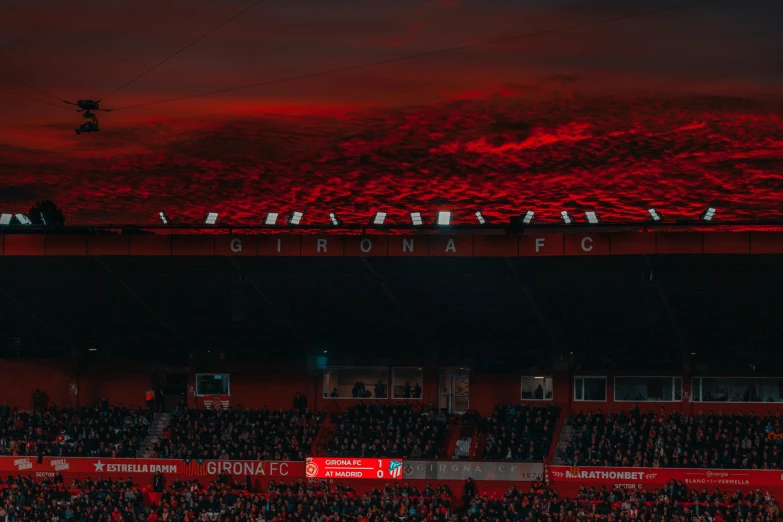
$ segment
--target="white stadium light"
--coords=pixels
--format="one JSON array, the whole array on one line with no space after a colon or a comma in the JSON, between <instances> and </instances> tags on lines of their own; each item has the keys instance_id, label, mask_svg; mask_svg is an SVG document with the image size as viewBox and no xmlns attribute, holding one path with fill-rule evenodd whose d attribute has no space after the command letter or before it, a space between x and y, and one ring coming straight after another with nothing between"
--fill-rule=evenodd
<instances>
[{"instance_id":1,"label":"white stadium light","mask_svg":"<svg viewBox=\"0 0 783 522\"><path fill-rule=\"evenodd\" d=\"M706 222L712 221L716 213L716 209L711 207L709 207L700 216L703 221L708 221Z\"/></svg>"},{"instance_id":2,"label":"white stadium light","mask_svg":"<svg viewBox=\"0 0 783 522\"><path fill-rule=\"evenodd\" d=\"M164 211L160 211L159 214L160 220L161 220L163 224L167 225L171 224L171 223Z\"/></svg>"},{"instance_id":3,"label":"white stadium light","mask_svg":"<svg viewBox=\"0 0 783 522\"><path fill-rule=\"evenodd\" d=\"M269 212L271 213L267 213L264 219L263 224L267 226L275 226L277 222L279 215L280 214L273 212Z\"/></svg>"},{"instance_id":4,"label":"white stadium light","mask_svg":"<svg viewBox=\"0 0 783 522\"><path fill-rule=\"evenodd\" d=\"M647 210L652 220L656 222L661 222L663 221L663 217L655 208L651 208Z\"/></svg>"},{"instance_id":5,"label":"white stadium light","mask_svg":"<svg viewBox=\"0 0 783 522\"><path fill-rule=\"evenodd\" d=\"M218 213L214 212L209 212L204 219L204 224L209 225L214 225L217 223L218 217Z\"/></svg>"},{"instance_id":6,"label":"white stadium light","mask_svg":"<svg viewBox=\"0 0 783 522\"><path fill-rule=\"evenodd\" d=\"M599 217L595 211L588 211L586 212L585 213L585 217L588 223L593 224L599 224L601 221Z\"/></svg>"},{"instance_id":7,"label":"white stadium light","mask_svg":"<svg viewBox=\"0 0 783 522\"><path fill-rule=\"evenodd\" d=\"M387 216L387 212L376 212L371 220L371 225L380 226L384 225L385 220Z\"/></svg>"},{"instance_id":8,"label":"white stadium light","mask_svg":"<svg viewBox=\"0 0 783 522\"><path fill-rule=\"evenodd\" d=\"M564 210L565 211L561 211L561 217L564 223L567 224L573 224L574 222L573 218L571 216L568 211Z\"/></svg>"},{"instance_id":9,"label":"white stadium light","mask_svg":"<svg viewBox=\"0 0 783 522\"><path fill-rule=\"evenodd\" d=\"M424 223L421 212L411 212L410 214L411 220L411 224L414 226L422 226Z\"/></svg>"},{"instance_id":10,"label":"white stadium light","mask_svg":"<svg viewBox=\"0 0 783 522\"><path fill-rule=\"evenodd\" d=\"M290 225L294 225L295 226L300 225L303 217L303 213L298 211L293 211L286 222Z\"/></svg>"},{"instance_id":11,"label":"white stadium light","mask_svg":"<svg viewBox=\"0 0 783 522\"><path fill-rule=\"evenodd\" d=\"M489 223L488 219L485 217L481 211L476 211L475 214L477 220L480 225L485 225Z\"/></svg>"},{"instance_id":12,"label":"white stadium light","mask_svg":"<svg viewBox=\"0 0 783 522\"><path fill-rule=\"evenodd\" d=\"M533 221L535 214L533 211L526 211L524 215L522 216L521 220L524 225L528 225L529 224Z\"/></svg>"},{"instance_id":13,"label":"white stadium light","mask_svg":"<svg viewBox=\"0 0 783 522\"><path fill-rule=\"evenodd\" d=\"M0 215L0 225L4 226L6 225L10 225L13 215L4 213Z\"/></svg>"},{"instance_id":14,"label":"white stadium light","mask_svg":"<svg viewBox=\"0 0 783 522\"><path fill-rule=\"evenodd\" d=\"M28 216L22 213L17 213L15 216L19 223L23 225L30 225L33 223L32 222Z\"/></svg>"},{"instance_id":15,"label":"white stadium light","mask_svg":"<svg viewBox=\"0 0 783 522\"><path fill-rule=\"evenodd\" d=\"M436 224L440 226L446 226L450 225L451 217L451 211L439 211L436 218Z\"/></svg>"},{"instance_id":16,"label":"white stadium light","mask_svg":"<svg viewBox=\"0 0 783 522\"><path fill-rule=\"evenodd\" d=\"M339 219L335 213L330 213L329 215L331 223L334 226L338 226L342 225L342 221Z\"/></svg>"}]
</instances>

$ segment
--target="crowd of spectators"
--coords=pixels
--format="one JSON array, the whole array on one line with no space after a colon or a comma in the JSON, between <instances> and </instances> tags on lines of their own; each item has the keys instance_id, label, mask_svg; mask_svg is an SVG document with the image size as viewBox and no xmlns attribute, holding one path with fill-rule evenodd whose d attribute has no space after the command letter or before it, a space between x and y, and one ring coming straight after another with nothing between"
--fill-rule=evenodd
<instances>
[{"instance_id":1,"label":"crowd of spectators","mask_svg":"<svg viewBox=\"0 0 783 522\"><path fill-rule=\"evenodd\" d=\"M486 445L484 449L484 458L488 460L540 460L547 457L557 425L558 415L557 409L552 406L536 406L527 404L515 405L510 404L504 405L498 405L494 411L493 416L480 424L482 433L486 433Z\"/></svg>"},{"instance_id":2,"label":"crowd of spectators","mask_svg":"<svg viewBox=\"0 0 783 522\"><path fill-rule=\"evenodd\" d=\"M306 408L271 410L265 407L260 409L247 409L235 408L230 410L178 409L173 413L170 425L153 449L153 456L160 458L253 460L303 460L310 451L321 420Z\"/></svg>"},{"instance_id":3,"label":"crowd of spectators","mask_svg":"<svg viewBox=\"0 0 783 522\"><path fill-rule=\"evenodd\" d=\"M232 486L225 475L205 488L196 481L160 484L153 490L148 486L141 487L130 480L81 480L66 487L61 475L40 483L28 478L8 477L0 491L0 520L11 522L43 521L62 522L121 522L125 521L172 522L210 521L229 522L388 522L396 520L411 522L524 522L776 522L779 516L778 504L772 495L761 491L726 493L719 490L689 490L680 482L672 482L660 490L589 488L582 486L574 498L561 498L554 489L543 484L536 484L525 491L512 486L502 495L481 495L473 483L466 485L465 509L452 512L454 496L448 486L427 485L421 490L408 484L385 484L361 494L344 484L271 481L263 490L252 491Z\"/></svg>"},{"instance_id":4,"label":"crowd of spectators","mask_svg":"<svg viewBox=\"0 0 783 522\"><path fill-rule=\"evenodd\" d=\"M571 420L575 438L559 454L566 464L577 465L700 468L762 469L783 469L783 434L781 427L783 420L779 414L761 416L740 413L728 415L711 411L706 414L689 415L662 411L656 414L648 410L641 412L635 405L630 411L621 413L581 412Z\"/></svg>"},{"instance_id":5,"label":"crowd of spectators","mask_svg":"<svg viewBox=\"0 0 783 522\"><path fill-rule=\"evenodd\" d=\"M263 491L251 491L231 486L225 476L204 488L196 481L174 483L156 490L155 497L144 497L150 486L142 488L130 481L92 480L77 481L66 488L61 475L39 483L27 478L9 476L0 492L0 519L4 522L119 522L124 521L175 522L208 521L229 522L328 522L377 522L394 520L444 522L451 516L452 493L447 486L426 486L422 491L407 484L384 485L359 495L350 487L340 483L330 486L324 483L307 484L300 480L289 483L272 481Z\"/></svg>"},{"instance_id":6,"label":"crowd of spectators","mask_svg":"<svg viewBox=\"0 0 783 522\"><path fill-rule=\"evenodd\" d=\"M30 478L9 476L0 490L0 521L15 522L71 522L128 521L141 520L146 512L142 490L130 480L122 481L103 480L95 482L89 479L75 482L69 487L65 487L62 476L58 474L51 479L45 479L40 484Z\"/></svg>"},{"instance_id":7,"label":"crowd of spectators","mask_svg":"<svg viewBox=\"0 0 783 522\"><path fill-rule=\"evenodd\" d=\"M459 520L466 522L600 522L775 522L779 516L778 504L770 494L756 491L745 494L738 490L732 496L715 489L711 494L704 490L700 492L687 490L682 483L671 482L666 488L656 491L630 489L582 488L574 499L562 498L551 488L539 483L525 492L512 487L501 497L476 496L468 501L467 514Z\"/></svg>"},{"instance_id":8,"label":"crowd of spectators","mask_svg":"<svg viewBox=\"0 0 783 522\"><path fill-rule=\"evenodd\" d=\"M38 404L31 410L23 410L3 405L0 409L0 455L29 456L81 456L126 458L135 456L142 441L148 434L152 413L136 408L112 406L104 398L98 406L71 408L59 408L53 403L45 407Z\"/></svg>"},{"instance_id":9,"label":"crowd of spectators","mask_svg":"<svg viewBox=\"0 0 783 522\"><path fill-rule=\"evenodd\" d=\"M448 415L436 409L432 403L423 406L419 403L370 404L362 403L349 409L336 419L336 432L328 447L328 454L332 456L366 457L417 458L437 458L445 441L448 428Z\"/></svg>"}]
</instances>

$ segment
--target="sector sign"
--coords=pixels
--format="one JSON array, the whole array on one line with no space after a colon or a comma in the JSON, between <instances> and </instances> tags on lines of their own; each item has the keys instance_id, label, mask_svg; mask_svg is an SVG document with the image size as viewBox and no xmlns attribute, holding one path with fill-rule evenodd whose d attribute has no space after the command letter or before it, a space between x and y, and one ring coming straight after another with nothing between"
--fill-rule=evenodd
<instances>
[{"instance_id":1,"label":"sector sign","mask_svg":"<svg viewBox=\"0 0 783 522\"><path fill-rule=\"evenodd\" d=\"M340 458L307 458L305 468L307 478L332 478L375 479L401 479L403 474L403 461L399 459Z\"/></svg>"}]
</instances>

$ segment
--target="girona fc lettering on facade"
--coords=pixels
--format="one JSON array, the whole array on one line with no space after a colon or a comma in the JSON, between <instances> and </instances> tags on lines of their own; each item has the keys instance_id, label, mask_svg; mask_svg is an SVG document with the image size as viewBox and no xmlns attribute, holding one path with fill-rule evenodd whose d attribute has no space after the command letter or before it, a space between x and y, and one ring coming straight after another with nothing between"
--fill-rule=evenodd
<instances>
[{"instance_id":1,"label":"girona fc lettering on facade","mask_svg":"<svg viewBox=\"0 0 783 522\"><path fill-rule=\"evenodd\" d=\"M266 463L262 461L208 461L206 464L206 471L208 475L218 475L224 473L228 475L245 476L287 476L289 473L289 464L286 462L272 462Z\"/></svg>"}]
</instances>

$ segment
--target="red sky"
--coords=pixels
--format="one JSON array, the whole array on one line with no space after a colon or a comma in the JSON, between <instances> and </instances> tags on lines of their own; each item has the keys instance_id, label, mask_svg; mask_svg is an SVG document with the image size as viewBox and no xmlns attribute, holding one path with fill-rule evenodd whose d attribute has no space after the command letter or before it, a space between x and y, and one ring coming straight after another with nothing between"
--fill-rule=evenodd
<instances>
[{"instance_id":1,"label":"red sky","mask_svg":"<svg viewBox=\"0 0 783 522\"><path fill-rule=\"evenodd\" d=\"M595 209L606 219L641 219L648 204L670 215L695 215L709 202L718 205L721 218L783 218L783 66L783 42L777 25L783 17L783 2L759 0L724 0L682 10L431 57L248 90L101 115L101 133L75 136L79 115L0 93L0 211L24 211L37 199L52 199L65 209L69 223L151 223L160 209L181 220L197 220L208 208L235 222L254 223L266 212L304 209L309 222L325 222L333 209L345 220L364 221L374 210L387 210L401 219L407 209L449 209L466 214L478 207L495 216L508 216L529 208L554 221L561 209ZM103 106L124 106L549 29L682 3L673 1L459 0L269 0L109 99ZM99 98L250 3L231 0L115 1L0 0L0 71L67 99ZM0 88L45 99L42 95L0 77Z\"/></svg>"}]
</instances>

